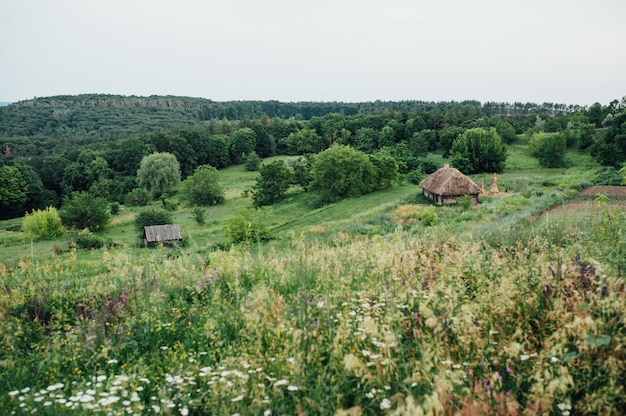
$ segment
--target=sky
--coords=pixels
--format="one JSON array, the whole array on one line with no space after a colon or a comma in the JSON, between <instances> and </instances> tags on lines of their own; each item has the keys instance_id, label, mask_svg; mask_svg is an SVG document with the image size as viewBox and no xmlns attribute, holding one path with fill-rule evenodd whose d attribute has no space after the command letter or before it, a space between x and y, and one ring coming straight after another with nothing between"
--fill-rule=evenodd
<instances>
[{"instance_id":1,"label":"sky","mask_svg":"<svg viewBox=\"0 0 626 416\"><path fill-rule=\"evenodd\" d=\"M584 105L609 102L626 96L626 0L615 0L305 0L0 0L0 101L14 102L39 97L93 93L146 96L171 95L209 98L215 101L243 100L320 101L359 102L381 100L544 102Z\"/></svg>"}]
</instances>

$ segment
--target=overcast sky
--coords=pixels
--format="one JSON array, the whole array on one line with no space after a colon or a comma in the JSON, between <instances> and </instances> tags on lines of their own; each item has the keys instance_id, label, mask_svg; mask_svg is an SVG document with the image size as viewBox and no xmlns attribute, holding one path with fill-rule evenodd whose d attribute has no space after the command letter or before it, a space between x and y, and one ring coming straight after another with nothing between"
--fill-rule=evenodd
<instances>
[{"instance_id":1,"label":"overcast sky","mask_svg":"<svg viewBox=\"0 0 626 416\"><path fill-rule=\"evenodd\" d=\"M237 100L324 101L424 100L433 101L465 100L579 104L607 103L626 95L626 1L622 0L377 0L264 0L0 0L0 101L14 101L63 94L97 93L132 95L178 95L209 98L216 101Z\"/></svg>"}]
</instances>

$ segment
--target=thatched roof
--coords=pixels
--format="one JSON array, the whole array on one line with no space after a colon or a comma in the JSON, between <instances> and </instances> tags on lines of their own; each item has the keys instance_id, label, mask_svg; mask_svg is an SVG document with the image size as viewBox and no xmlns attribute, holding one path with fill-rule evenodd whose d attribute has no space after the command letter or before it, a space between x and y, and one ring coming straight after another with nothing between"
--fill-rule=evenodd
<instances>
[{"instance_id":1,"label":"thatched roof","mask_svg":"<svg viewBox=\"0 0 626 416\"><path fill-rule=\"evenodd\" d=\"M456 168L451 168L447 165L428 176L418 185L423 189L433 194L445 196L456 196L478 194L481 192L480 187Z\"/></svg>"},{"instance_id":2,"label":"thatched roof","mask_svg":"<svg viewBox=\"0 0 626 416\"><path fill-rule=\"evenodd\" d=\"M148 226L144 227L144 232L143 237L146 242L157 242L164 241L181 240L183 239L181 230L179 224L167 224L163 225Z\"/></svg>"}]
</instances>

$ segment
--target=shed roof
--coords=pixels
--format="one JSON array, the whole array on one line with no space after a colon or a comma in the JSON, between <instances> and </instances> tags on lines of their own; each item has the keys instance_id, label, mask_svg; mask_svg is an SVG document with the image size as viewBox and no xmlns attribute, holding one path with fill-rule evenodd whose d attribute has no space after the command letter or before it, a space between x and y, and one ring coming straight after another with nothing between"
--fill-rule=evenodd
<instances>
[{"instance_id":1,"label":"shed roof","mask_svg":"<svg viewBox=\"0 0 626 416\"><path fill-rule=\"evenodd\" d=\"M179 224L167 224L163 225L148 226L144 227L144 232L143 236L145 241L150 242L168 241L177 240L181 240L183 239L181 230Z\"/></svg>"},{"instance_id":2,"label":"shed roof","mask_svg":"<svg viewBox=\"0 0 626 416\"><path fill-rule=\"evenodd\" d=\"M456 168L451 168L447 165L446 165L429 176L420 182L419 186L426 191L435 194L445 196L454 196L480 194L481 190L480 187Z\"/></svg>"}]
</instances>

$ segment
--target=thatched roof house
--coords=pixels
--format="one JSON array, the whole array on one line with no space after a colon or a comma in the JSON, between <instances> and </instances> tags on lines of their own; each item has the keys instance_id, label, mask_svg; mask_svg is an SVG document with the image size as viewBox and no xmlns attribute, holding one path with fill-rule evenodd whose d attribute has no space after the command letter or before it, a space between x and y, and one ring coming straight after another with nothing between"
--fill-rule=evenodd
<instances>
[{"instance_id":1,"label":"thatched roof house","mask_svg":"<svg viewBox=\"0 0 626 416\"><path fill-rule=\"evenodd\" d=\"M167 224L163 225L148 226L144 227L143 238L144 242L147 244L162 242L168 242L177 241L182 242L183 239L181 230L179 224Z\"/></svg>"},{"instance_id":2,"label":"thatched roof house","mask_svg":"<svg viewBox=\"0 0 626 416\"><path fill-rule=\"evenodd\" d=\"M481 188L469 178L455 168L451 168L445 163L444 167L438 170L423 180L419 185L423 190L425 196L440 205L458 202L460 198L466 195L471 195L473 205L478 203L478 196L481 192Z\"/></svg>"}]
</instances>

